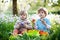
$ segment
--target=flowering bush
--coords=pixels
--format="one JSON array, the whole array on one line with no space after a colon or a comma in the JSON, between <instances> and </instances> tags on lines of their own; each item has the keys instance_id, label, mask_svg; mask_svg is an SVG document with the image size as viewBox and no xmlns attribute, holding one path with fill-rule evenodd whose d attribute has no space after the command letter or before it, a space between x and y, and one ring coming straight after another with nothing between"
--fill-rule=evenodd
<instances>
[{"instance_id":1,"label":"flowering bush","mask_svg":"<svg viewBox=\"0 0 60 40\"><path fill-rule=\"evenodd\" d=\"M0 16L0 40L21 40L19 39L24 40L28 40L26 39L31 40L60 40L60 35L59 37L60 33L60 25L59 21L60 23L59 19L60 21L60 16L58 15L51 15L53 14L47 16L49 17L46 18L49 18L51 22L51 30L50 28L51 31L49 35L47 32L46 32L39 30L41 31L35 30L30 30L25 34L22 36L16 36L16 37L11 35L10 37L10 32L12 32L14 27L14 25L17 19L18 21L19 17L15 16L14 18L12 15L8 15L2 14ZM30 18L31 22L34 23L35 23L35 22L37 19L36 20L37 16L35 19L35 15L34 17ZM33 15L32 14L32 16L33 16ZM30 17L31 17L31 16L30 15ZM41 35L43 36L40 36Z\"/></svg>"},{"instance_id":2,"label":"flowering bush","mask_svg":"<svg viewBox=\"0 0 60 40\"><path fill-rule=\"evenodd\" d=\"M12 17L12 15L8 15L10 16L4 14L0 14L0 40L8 40L11 32L13 31L13 29L15 22L17 19L16 17Z\"/></svg>"},{"instance_id":3,"label":"flowering bush","mask_svg":"<svg viewBox=\"0 0 60 40\"><path fill-rule=\"evenodd\" d=\"M43 36L41 35L46 36L50 33L46 32L45 32L41 30L29 30L27 33L27 35L32 36L41 36L39 35Z\"/></svg>"},{"instance_id":4,"label":"flowering bush","mask_svg":"<svg viewBox=\"0 0 60 40\"><path fill-rule=\"evenodd\" d=\"M40 29L39 33L42 37L42 34L44 36L46 36L50 33L46 32L45 32L41 30Z\"/></svg>"},{"instance_id":5,"label":"flowering bush","mask_svg":"<svg viewBox=\"0 0 60 40\"><path fill-rule=\"evenodd\" d=\"M39 31L37 30L28 30L27 35L30 36L39 36Z\"/></svg>"}]
</instances>

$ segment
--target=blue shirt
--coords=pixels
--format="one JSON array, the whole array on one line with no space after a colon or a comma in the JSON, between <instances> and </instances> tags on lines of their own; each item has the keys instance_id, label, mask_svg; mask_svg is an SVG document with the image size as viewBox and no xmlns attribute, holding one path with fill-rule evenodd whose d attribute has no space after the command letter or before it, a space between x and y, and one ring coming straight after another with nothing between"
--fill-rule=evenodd
<instances>
[{"instance_id":1,"label":"blue shirt","mask_svg":"<svg viewBox=\"0 0 60 40\"><path fill-rule=\"evenodd\" d=\"M37 30L39 30L48 31L49 33L49 31L43 23L42 23L40 19L37 20L35 26L36 24ZM50 25L50 23L49 19L45 18L44 17L44 22L45 20L47 24ZM49 26L48 25L48 27L49 27Z\"/></svg>"}]
</instances>

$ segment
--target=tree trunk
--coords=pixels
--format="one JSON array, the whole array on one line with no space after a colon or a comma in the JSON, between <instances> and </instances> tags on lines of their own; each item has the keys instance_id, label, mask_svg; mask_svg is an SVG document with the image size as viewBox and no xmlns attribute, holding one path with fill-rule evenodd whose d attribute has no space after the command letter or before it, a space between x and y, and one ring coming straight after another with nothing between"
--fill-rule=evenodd
<instances>
[{"instance_id":1,"label":"tree trunk","mask_svg":"<svg viewBox=\"0 0 60 40\"><path fill-rule=\"evenodd\" d=\"M44 0L44 7L47 7L48 5L49 0Z\"/></svg>"},{"instance_id":2,"label":"tree trunk","mask_svg":"<svg viewBox=\"0 0 60 40\"><path fill-rule=\"evenodd\" d=\"M46 0L44 0L44 7L46 7Z\"/></svg>"},{"instance_id":3,"label":"tree trunk","mask_svg":"<svg viewBox=\"0 0 60 40\"><path fill-rule=\"evenodd\" d=\"M18 14L17 7L17 0L13 0L13 15L17 15Z\"/></svg>"}]
</instances>

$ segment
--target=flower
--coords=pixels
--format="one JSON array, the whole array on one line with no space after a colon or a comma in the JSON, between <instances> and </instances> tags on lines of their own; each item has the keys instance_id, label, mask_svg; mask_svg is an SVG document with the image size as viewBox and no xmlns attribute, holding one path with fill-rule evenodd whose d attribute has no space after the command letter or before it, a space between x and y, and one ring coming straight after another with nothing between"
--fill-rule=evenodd
<instances>
[{"instance_id":1,"label":"flower","mask_svg":"<svg viewBox=\"0 0 60 40\"><path fill-rule=\"evenodd\" d=\"M35 19L32 19L32 23L35 23Z\"/></svg>"},{"instance_id":2,"label":"flower","mask_svg":"<svg viewBox=\"0 0 60 40\"><path fill-rule=\"evenodd\" d=\"M39 31L37 30L28 30L27 35L30 36L39 36Z\"/></svg>"},{"instance_id":3,"label":"flower","mask_svg":"<svg viewBox=\"0 0 60 40\"><path fill-rule=\"evenodd\" d=\"M43 35L47 36L48 34L48 32L43 32L45 31L41 30L39 32L40 35Z\"/></svg>"}]
</instances>

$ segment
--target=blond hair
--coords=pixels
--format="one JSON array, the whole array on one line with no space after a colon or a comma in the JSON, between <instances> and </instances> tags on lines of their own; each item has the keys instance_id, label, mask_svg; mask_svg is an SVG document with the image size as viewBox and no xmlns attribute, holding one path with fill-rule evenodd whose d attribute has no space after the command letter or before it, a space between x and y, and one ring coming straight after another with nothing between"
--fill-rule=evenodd
<instances>
[{"instance_id":1,"label":"blond hair","mask_svg":"<svg viewBox=\"0 0 60 40\"><path fill-rule=\"evenodd\" d=\"M24 15L28 16L28 15L27 11L23 10L22 9L19 13L19 15Z\"/></svg>"}]
</instances>

